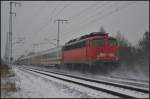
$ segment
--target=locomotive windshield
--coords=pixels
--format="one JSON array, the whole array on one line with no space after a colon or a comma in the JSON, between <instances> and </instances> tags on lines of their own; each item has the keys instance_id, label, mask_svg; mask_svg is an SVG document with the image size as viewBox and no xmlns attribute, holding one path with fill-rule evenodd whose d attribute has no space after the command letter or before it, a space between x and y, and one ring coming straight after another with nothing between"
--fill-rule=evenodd
<instances>
[{"instance_id":1,"label":"locomotive windshield","mask_svg":"<svg viewBox=\"0 0 150 99\"><path fill-rule=\"evenodd\" d=\"M117 46L117 40L115 39L110 39L106 40L102 39L95 39L91 41L91 44L94 45L98 46L99 45L104 45L105 43L105 41L108 45L113 46Z\"/></svg>"},{"instance_id":2,"label":"locomotive windshield","mask_svg":"<svg viewBox=\"0 0 150 99\"><path fill-rule=\"evenodd\" d=\"M92 40L91 44L94 45L104 45L104 41L105 43L104 39L94 39L96 40Z\"/></svg>"},{"instance_id":3,"label":"locomotive windshield","mask_svg":"<svg viewBox=\"0 0 150 99\"><path fill-rule=\"evenodd\" d=\"M108 44L111 46L116 46L117 44L117 40L115 39L108 39Z\"/></svg>"}]
</instances>

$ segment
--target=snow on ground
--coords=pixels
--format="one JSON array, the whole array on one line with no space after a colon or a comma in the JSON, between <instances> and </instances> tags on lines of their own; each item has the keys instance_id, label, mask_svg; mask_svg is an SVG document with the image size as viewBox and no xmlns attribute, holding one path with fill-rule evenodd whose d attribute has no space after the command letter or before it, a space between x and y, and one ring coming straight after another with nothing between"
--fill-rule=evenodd
<instances>
[{"instance_id":1,"label":"snow on ground","mask_svg":"<svg viewBox=\"0 0 150 99\"><path fill-rule=\"evenodd\" d=\"M55 82L47 79L42 78L42 77L30 74L27 72L23 72L23 71L16 68L14 68L15 73L16 75L15 79L18 90L17 92L9 93L10 94L6 97L17 98L87 98L91 97L89 96L88 95L74 89L70 88L66 86Z\"/></svg>"},{"instance_id":2,"label":"snow on ground","mask_svg":"<svg viewBox=\"0 0 150 99\"><path fill-rule=\"evenodd\" d=\"M37 75L46 79L51 79L52 81L59 82L61 84L66 85L71 89L74 89L72 90L71 90L71 93L75 92L73 91L74 90L77 90L83 93L80 95L84 94L83 97L84 95L84 99L85 97L86 99L85 95L90 95L86 98L90 98L90 97L95 98L110 98L115 97L116 98L118 97L113 95L100 91L99 91L89 88L76 84L64 81L57 79L52 77L37 73L30 71L25 71L31 73L33 75Z\"/></svg>"},{"instance_id":3,"label":"snow on ground","mask_svg":"<svg viewBox=\"0 0 150 99\"><path fill-rule=\"evenodd\" d=\"M115 92L119 92L125 94L137 97L138 97L142 98L140 97L147 98L148 96L146 93L145 95L142 93L138 92L138 94L134 92L136 91L130 91L123 88L120 88L108 85L96 83L94 82L90 82L83 80L70 77L68 77L61 75L51 73L43 72L42 73L53 75L55 76L55 75L61 78L64 78L72 81L76 81L82 83L86 83L86 84L94 86L105 89L112 90Z\"/></svg>"},{"instance_id":4,"label":"snow on ground","mask_svg":"<svg viewBox=\"0 0 150 99\"><path fill-rule=\"evenodd\" d=\"M58 71L63 73L63 72L67 74L67 73L70 74L70 73L74 75L84 76L93 78L98 79L102 80L100 79L105 78L111 78L115 79L116 76L116 79L120 78L120 79L128 81L129 78L130 82L133 78L134 79L133 81L137 80L135 81L138 82L145 83L149 82L149 76L150 75L146 76L138 69L134 70L135 71L126 68L122 66L119 68L117 68L113 71L107 74L98 73L94 74L93 73L85 72L84 73L80 71L74 70L70 70L70 71L62 69L60 70L53 68L47 67L46 70L49 70L47 69ZM35 66L30 66L30 65L27 67L33 67ZM39 66L35 67L41 69L41 67L37 67ZM45 70L45 68L42 69Z\"/></svg>"},{"instance_id":5,"label":"snow on ground","mask_svg":"<svg viewBox=\"0 0 150 99\"><path fill-rule=\"evenodd\" d=\"M52 79L49 78L51 77L47 77L39 75L33 73L18 69L18 67L14 66L15 67L14 70L16 74L16 78L15 79L18 89L19 90L15 93L11 93L8 97L21 98L55 98L92 98L90 97L99 98L109 98L113 97L109 94L102 92L88 90L88 88L85 88L81 86L77 86L73 84L66 84L63 82ZM71 71L73 75L74 74L79 74L81 76L79 72L78 73L76 72ZM96 77L97 79L96 75L92 75L89 77ZM68 72L65 71L67 75Z\"/></svg>"},{"instance_id":6,"label":"snow on ground","mask_svg":"<svg viewBox=\"0 0 150 99\"><path fill-rule=\"evenodd\" d=\"M71 71L65 70L61 70L49 68L44 69L46 68L40 68L39 66L39 69L42 69L48 71L56 71L61 73L70 74L75 75L73 76L78 76L90 78L94 79L107 81L110 82L110 81L113 82L120 83L121 84L132 85L137 87L140 87L149 88L149 84L148 81L146 82L141 81L137 80L136 83L138 83L138 86L133 84L135 83L135 80L121 79L122 77L121 78L121 73L119 76L119 73L117 77L120 76L119 78L120 78L120 79L116 78L112 77L111 73L112 74L111 72L108 76L99 74L95 74L87 73L89 72L84 73L77 71ZM33 68L35 68L34 66ZM36 68L38 68L37 66ZM123 78L125 78L124 76Z\"/></svg>"},{"instance_id":7,"label":"snow on ground","mask_svg":"<svg viewBox=\"0 0 150 99\"><path fill-rule=\"evenodd\" d=\"M149 75L146 75L145 72L141 70L142 68L143 67L139 68L141 66L135 67L134 65L134 69L132 65L131 64L132 69L128 67L123 64L121 66L109 74L111 76L113 76L123 78L133 79L140 80L144 80L142 81L146 80L144 81L149 81Z\"/></svg>"}]
</instances>

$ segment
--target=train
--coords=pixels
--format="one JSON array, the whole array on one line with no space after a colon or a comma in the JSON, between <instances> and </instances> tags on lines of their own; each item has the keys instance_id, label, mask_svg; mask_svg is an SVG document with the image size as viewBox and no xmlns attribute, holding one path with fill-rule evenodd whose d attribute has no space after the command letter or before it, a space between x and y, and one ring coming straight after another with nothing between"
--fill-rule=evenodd
<instances>
[{"instance_id":1,"label":"train","mask_svg":"<svg viewBox=\"0 0 150 99\"><path fill-rule=\"evenodd\" d=\"M17 60L16 63L20 65L31 65L50 66L64 66L70 67L74 66L74 68L79 67L84 65L84 67L91 67L89 68L96 66L105 68L110 66L117 67L120 59L119 58L119 45L116 38L109 36L109 33L99 32L93 32L88 34L71 40L67 42L62 46L61 46L46 50L47 51L42 51L35 54L24 57ZM104 64L112 64L108 66L107 66ZM102 64L104 65L101 65Z\"/></svg>"}]
</instances>

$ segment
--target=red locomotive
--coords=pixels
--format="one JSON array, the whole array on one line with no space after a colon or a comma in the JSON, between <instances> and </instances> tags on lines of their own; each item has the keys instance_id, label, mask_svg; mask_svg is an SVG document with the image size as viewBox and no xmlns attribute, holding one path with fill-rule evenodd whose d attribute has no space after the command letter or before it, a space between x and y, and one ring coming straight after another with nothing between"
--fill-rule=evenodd
<instances>
[{"instance_id":1,"label":"red locomotive","mask_svg":"<svg viewBox=\"0 0 150 99\"><path fill-rule=\"evenodd\" d=\"M58 48L54 48L47 51L38 53L35 55L29 56L18 60L17 62L21 64L23 62L26 60L26 64L27 63L34 65L39 65L37 64L44 65L48 65L46 66L53 65L64 64L68 65L81 64L86 64L90 66L93 65L97 65L104 63L118 64L119 60L119 54L118 56L119 48L119 47L116 39L112 37L108 36L108 33L96 32L94 32L87 35L82 36L79 38L71 40L68 42L63 46ZM62 66L64 65L59 65Z\"/></svg>"}]
</instances>

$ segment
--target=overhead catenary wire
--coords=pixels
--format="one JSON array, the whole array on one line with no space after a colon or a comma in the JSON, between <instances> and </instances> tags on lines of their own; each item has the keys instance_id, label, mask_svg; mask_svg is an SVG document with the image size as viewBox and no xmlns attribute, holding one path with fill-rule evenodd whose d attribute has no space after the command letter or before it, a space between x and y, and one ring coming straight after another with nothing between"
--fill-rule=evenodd
<instances>
[{"instance_id":1,"label":"overhead catenary wire","mask_svg":"<svg viewBox=\"0 0 150 99\"><path fill-rule=\"evenodd\" d=\"M66 9L69 5L70 7L71 2L70 2L64 6L58 13L53 16L54 17L58 16L58 15L64 11L64 9Z\"/></svg>"},{"instance_id":2,"label":"overhead catenary wire","mask_svg":"<svg viewBox=\"0 0 150 99\"><path fill-rule=\"evenodd\" d=\"M95 2L93 3L95 4L92 4L86 8L80 11L74 15L71 16L66 19L72 20L75 19L75 18L80 16L90 10L94 8L95 8L99 1Z\"/></svg>"},{"instance_id":3,"label":"overhead catenary wire","mask_svg":"<svg viewBox=\"0 0 150 99\"><path fill-rule=\"evenodd\" d=\"M72 30L68 32L68 33L72 32L73 30L78 29L78 27L82 26L82 25L90 20L91 19L93 19L93 17L97 17L97 13L95 14L91 14L91 16L84 17L83 15L84 19L76 22L74 22L78 24L74 24L78 26L71 26L70 24L70 27L76 27L73 29L69 28ZM105 4L100 6L99 8L101 8L101 10L97 12L101 14L99 15L101 15L109 9L107 7L110 7L110 9L113 9L111 7L115 6L116 6L116 2L113 4L105 3ZM65 35L67 33L67 32L66 31ZM114 4L115 4L115 5L114 6ZM106 6L106 5L107 5L108 6ZM102 11L102 9L103 9L103 10ZM106 11L106 9L107 9L107 10ZM83 23L83 24L82 24L82 23Z\"/></svg>"},{"instance_id":4,"label":"overhead catenary wire","mask_svg":"<svg viewBox=\"0 0 150 99\"><path fill-rule=\"evenodd\" d=\"M34 14L33 12L33 17L28 21L30 21L30 25L28 23L28 26L33 25L31 24L34 23L36 17L40 14L42 13L40 12L43 12L43 9L44 11L47 6L45 6L44 4L38 8L35 12ZM28 43L24 43L24 45L26 44ZM18 26L17 27L18 29ZM27 28L27 30L28 30L28 29ZM24 40L24 42L25 42L25 41Z\"/></svg>"},{"instance_id":5,"label":"overhead catenary wire","mask_svg":"<svg viewBox=\"0 0 150 99\"><path fill-rule=\"evenodd\" d=\"M99 3L94 4L88 7L88 9L84 9L84 10L79 12L77 15L73 16L72 17L70 20L74 20L80 17L80 19L83 18L85 18L87 16L85 15L84 14L90 15L90 14L95 12L95 10L96 12L98 8L99 9L104 6L110 3L106 3L109 1L105 1L107 2L103 2L100 6ZM82 16L84 15L84 17ZM93 6L94 5L96 6ZM92 10L93 10L93 11L92 12ZM69 16L69 18L70 18L70 17Z\"/></svg>"},{"instance_id":6,"label":"overhead catenary wire","mask_svg":"<svg viewBox=\"0 0 150 99\"><path fill-rule=\"evenodd\" d=\"M55 7L51 13L50 20L48 21L46 21L45 25L44 25L39 29L38 30L38 31L34 33L38 34L41 33L42 30L49 26L49 30L51 28L52 22L53 17L55 17L59 15L61 12L62 14L63 9L64 11L66 7L67 8L71 2L69 2L69 3L65 5L62 9L59 10L59 13L57 13L53 16L52 16L54 12L55 12L57 7ZM50 24L51 23L50 27L48 24ZM59 4L58 3L58 5L59 5ZM49 16L48 17L49 19Z\"/></svg>"},{"instance_id":7,"label":"overhead catenary wire","mask_svg":"<svg viewBox=\"0 0 150 99\"><path fill-rule=\"evenodd\" d=\"M56 7L55 7L51 13L50 21L52 21L52 17L56 17L57 16L61 13L62 13L63 10L69 6L71 2L70 2L64 6L58 13L53 16L52 16L54 12L56 12L57 5ZM47 25L51 22L47 21L46 20L45 26L44 24L41 28L37 29L39 30L33 34L35 34L36 33L37 34L41 33L41 31L47 27L49 26ZM39 33L37 33L37 32L38 32Z\"/></svg>"},{"instance_id":8,"label":"overhead catenary wire","mask_svg":"<svg viewBox=\"0 0 150 99\"><path fill-rule=\"evenodd\" d=\"M125 8L130 5L135 4L135 2L131 3L125 5L122 5L114 10L110 12L105 14L106 15L100 16L99 17L92 20L84 25L81 26L77 29L75 29L79 31L80 30L81 32L81 28L82 29L88 26L88 25L92 25L90 24L97 22L101 20L104 18L105 18L113 14L114 13L115 13ZM71 33L69 32L67 33L71 35L76 33L77 32L72 33L74 32ZM97 20L98 20L98 21L97 21Z\"/></svg>"},{"instance_id":9,"label":"overhead catenary wire","mask_svg":"<svg viewBox=\"0 0 150 99\"><path fill-rule=\"evenodd\" d=\"M42 5L42 6L38 8L34 14L33 18L32 18L29 20L30 24L31 25L28 24L27 26L31 26L34 22L36 17L42 12L44 12L42 10L47 6ZM18 26L15 28L19 28L19 26ZM17 24L18 23L14 24L16 26Z\"/></svg>"},{"instance_id":10,"label":"overhead catenary wire","mask_svg":"<svg viewBox=\"0 0 150 99\"><path fill-rule=\"evenodd\" d=\"M106 4L106 3L107 2L103 3ZM109 6L110 6L110 5L109 4ZM99 6L99 8L100 8L100 7Z\"/></svg>"},{"instance_id":11,"label":"overhead catenary wire","mask_svg":"<svg viewBox=\"0 0 150 99\"><path fill-rule=\"evenodd\" d=\"M120 11L121 9L125 8L130 5L134 4L134 2L126 5L120 6L120 8L118 8L100 17L99 20L100 20L111 15L116 12ZM93 20L82 26L75 30L78 30L78 32L73 31L75 32L68 32L69 35L78 34L77 33L79 34L79 30L80 31L89 25L93 24L93 23L97 22L97 18ZM68 37L68 35L66 36L64 37ZM66 34L65 33L65 35L66 35Z\"/></svg>"},{"instance_id":12,"label":"overhead catenary wire","mask_svg":"<svg viewBox=\"0 0 150 99\"><path fill-rule=\"evenodd\" d=\"M74 15L69 18L72 20L78 19L77 20L79 19L77 18L80 18L80 21L76 21L74 21L78 23L76 24L73 23L73 24L78 26L76 29L76 30L75 29L70 32L67 32L62 35L67 34L69 34L67 36L65 35L67 37L69 35L80 33L75 31L77 31L80 31L84 29L84 28L88 28L88 26L90 26L95 23L95 24L99 22L103 19L106 18L106 17L111 15L116 12L119 12L117 11L119 9L116 9L116 11L107 12L109 13L107 14L107 13L104 15L100 15L93 17L91 16L90 18L88 14L87 17L85 14L85 16L88 18L82 17L82 15L78 16L78 14L75 14L77 16L74 16ZM44 25L40 28L39 27L37 32L35 32L36 35L38 31L39 33L37 34L41 34L41 31L47 27L49 26L45 24L46 25L42 24ZM56 6L51 12L56 12L54 13L58 12L55 10L58 10ZM49 20L49 19L46 19L45 22L47 22L49 25L50 22L46 20ZM55 17L51 17L50 18L51 21L51 18L53 19ZM54 29L50 29L53 31L54 31ZM84 19L82 21L81 18L82 18ZM83 23L84 24L79 24L79 23ZM67 7L66 8L63 7L65 10ZM53 14L55 13L51 14L51 15L55 15ZM89 9L91 9L90 6ZM88 12L90 11L86 11ZM82 13L81 11L80 13ZM61 12L60 14L62 14ZM87 14L89 13L85 13ZM71 26L70 24L69 26ZM51 26L50 28L52 28ZM71 27L70 29L72 29ZM68 31L67 29L66 31ZM49 32L48 30L47 32ZM58 5L59 7L59 4ZM87 21L84 21L85 20ZM110 15L109 14L110 13Z\"/></svg>"},{"instance_id":13,"label":"overhead catenary wire","mask_svg":"<svg viewBox=\"0 0 150 99\"><path fill-rule=\"evenodd\" d=\"M62 9L60 9L58 13L57 13L53 16L52 16L53 14L56 10L57 6L55 7L51 13L50 20L50 21L46 21L46 23L47 24L43 25L44 26L40 28L38 32L37 30L38 33L35 34L40 34L42 30L49 26L51 29L52 25L51 27L52 24L50 26L48 25L51 21L52 22L52 17L55 17L59 15L61 12L62 14L63 9L64 11L66 7L67 8L70 4L72 2L70 2L65 5L64 6Z\"/></svg>"},{"instance_id":14,"label":"overhead catenary wire","mask_svg":"<svg viewBox=\"0 0 150 99\"><path fill-rule=\"evenodd\" d=\"M45 8L48 7L43 4L38 10L37 8L37 11L34 15L33 19L30 21L30 25L32 25L37 17L41 14L40 13L45 11Z\"/></svg>"},{"instance_id":15,"label":"overhead catenary wire","mask_svg":"<svg viewBox=\"0 0 150 99\"><path fill-rule=\"evenodd\" d=\"M69 6L70 6L71 2L70 2L64 6L60 11L59 9L59 12L53 16L51 16L50 21L52 21L53 17L55 17L62 13L65 9L66 8ZM50 27L49 29L52 28L52 23Z\"/></svg>"},{"instance_id":16,"label":"overhead catenary wire","mask_svg":"<svg viewBox=\"0 0 150 99\"><path fill-rule=\"evenodd\" d=\"M81 27L83 29L84 27L86 27L90 25L93 23L97 22L97 20L99 21L100 20L101 21L103 18L109 17L111 15L133 4L135 4L135 2L132 3L126 4L125 5L121 5L121 6L113 10L108 13L105 14L97 19L95 19L91 21L90 22L83 26L81 26L79 30L81 30ZM98 19L99 19L99 20Z\"/></svg>"},{"instance_id":17,"label":"overhead catenary wire","mask_svg":"<svg viewBox=\"0 0 150 99\"><path fill-rule=\"evenodd\" d=\"M78 24L82 23L82 19L85 20L87 18L85 17L89 17L87 16L92 14L90 13L94 13L96 11L91 11L95 9L95 10L102 7L108 3L106 2L105 2L101 5L99 6L101 7L97 6L99 7L96 6L92 7L91 5L91 8L85 13L84 11L83 13L88 15L82 16L84 15L83 14L79 14L81 15L77 16L70 21L74 22L68 26L67 29L69 29L73 28L72 25L77 24ZM89 14L87 13L88 11L89 13ZM82 11L81 10L81 12L82 12ZM90 11L91 12L89 12L89 11ZM81 21L78 21L79 20Z\"/></svg>"},{"instance_id":18,"label":"overhead catenary wire","mask_svg":"<svg viewBox=\"0 0 150 99\"><path fill-rule=\"evenodd\" d=\"M87 15L87 16L81 16L80 21L77 20L77 21L74 22L73 24L77 23L77 26L79 26L78 24L82 25L80 23L83 23L91 18L92 18L98 15L96 14L94 16L93 14L88 14L92 16L89 16ZM107 7L106 5L108 5L108 7L113 7L113 6L117 6L113 4L113 5L110 4L106 2L104 4L97 7L97 8L101 9L98 13L103 13L103 12L106 12L104 10L108 8L105 8L105 5ZM73 27L72 25L69 25L68 29L72 29L70 27ZM103 11L102 9L104 9ZM82 20L82 18L84 19ZM116 2L115 2L116 5ZM85 21L82 21L85 20ZM105 8L105 9L104 9ZM93 11L94 12L94 11Z\"/></svg>"},{"instance_id":19,"label":"overhead catenary wire","mask_svg":"<svg viewBox=\"0 0 150 99\"><path fill-rule=\"evenodd\" d=\"M59 5L59 4L58 2L56 7L55 5L55 8L51 11L50 16L47 16L45 19L46 19L44 23L45 24L41 26L43 27L41 27L35 32L33 33L36 34L40 34L41 32L41 30L42 32L44 28L45 29L48 25L50 22L51 21L53 20L49 19L49 17L51 18L54 13L56 12L57 8ZM49 21L48 22L48 20L49 20Z\"/></svg>"},{"instance_id":20,"label":"overhead catenary wire","mask_svg":"<svg viewBox=\"0 0 150 99\"><path fill-rule=\"evenodd\" d=\"M44 25L41 27L35 32L33 33L36 34L41 32L39 31L41 31L46 27L47 27L50 22L48 21L47 20L49 17L49 15L46 19L45 17L46 21L45 20ZM52 15L50 17L52 17L53 13L55 13L57 6L51 11L50 15ZM59 5L59 4L58 3L58 5ZM51 20L50 19L50 21L51 21Z\"/></svg>"}]
</instances>

